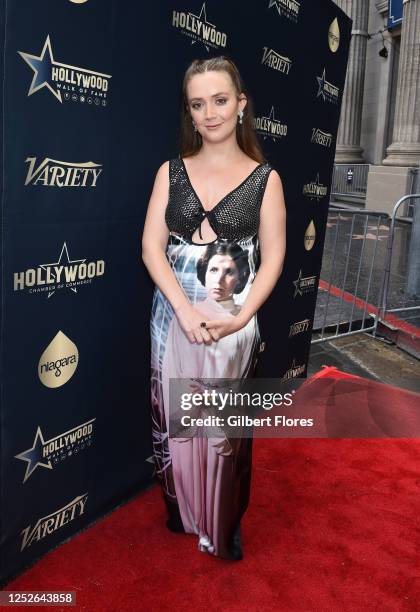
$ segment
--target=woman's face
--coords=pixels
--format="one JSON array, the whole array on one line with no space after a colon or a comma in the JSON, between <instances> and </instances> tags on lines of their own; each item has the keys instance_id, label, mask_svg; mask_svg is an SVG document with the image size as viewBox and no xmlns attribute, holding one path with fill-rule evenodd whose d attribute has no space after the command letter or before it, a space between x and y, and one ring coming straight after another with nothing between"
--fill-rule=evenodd
<instances>
[{"instance_id":1,"label":"woman's face","mask_svg":"<svg viewBox=\"0 0 420 612\"><path fill-rule=\"evenodd\" d=\"M210 71L194 75L190 80L187 87L187 94L189 111L198 131L204 139L214 142L222 141L235 132L238 119L238 111L243 110L246 104L246 99L244 95L238 100L230 75L225 71Z\"/></svg>"},{"instance_id":2,"label":"woman's face","mask_svg":"<svg viewBox=\"0 0 420 612\"><path fill-rule=\"evenodd\" d=\"M228 255L214 255L209 261L205 278L205 286L207 291L207 295L215 300L226 300L232 296L239 280L239 275L237 267L232 257Z\"/></svg>"}]
</instances>

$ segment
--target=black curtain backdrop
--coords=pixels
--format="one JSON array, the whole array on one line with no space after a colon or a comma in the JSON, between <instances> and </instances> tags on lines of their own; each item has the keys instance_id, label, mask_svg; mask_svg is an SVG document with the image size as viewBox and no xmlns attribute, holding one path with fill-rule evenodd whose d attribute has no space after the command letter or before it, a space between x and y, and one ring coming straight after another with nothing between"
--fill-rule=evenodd
<instances>
[{"instance_id":1,"label":"black curtain backdrop","mask_svg":"<svg viewBox=\"0 0 420 612\"><path fill-rule=\"evenodd\" d=\"M4 582L52 548L152 482L153 470L149 405L149 318L153 286L141 261L140 241L145 213L157 169L166 159L177 157L182 76L192 58L226 54L237 63L254 102L257 129L266 157L282 176L288 215L286 263L280 282L259 315L265 349L261 356L259 376L286 378L305 375L322 253L336 138L350 41L351 20L330 0L266 0L257 2L184 0L144 3L109 0L9 0L1 2L3 64L2 218L1 333L1 444L0 579Z\"/></svg>"}]
</instances>

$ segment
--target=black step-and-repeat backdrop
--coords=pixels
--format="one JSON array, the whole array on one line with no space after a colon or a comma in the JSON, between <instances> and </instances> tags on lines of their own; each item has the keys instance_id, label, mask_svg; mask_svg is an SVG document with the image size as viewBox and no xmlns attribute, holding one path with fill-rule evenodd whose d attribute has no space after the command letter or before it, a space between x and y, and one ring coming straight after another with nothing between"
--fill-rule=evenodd
<instances>
[{"instance_id":1,"label":"black step-and-repeat backdrop","mask_svg":"<svg viewBox=\"0 0 420 612\"><path fill-rule=\"evenodd\" d=\"M153 286L141 261L140 242L145 212L157 169L164 160L177 156L182 75L192 58L226 54L236 61L255 103L255 127L267 158L282 176L288 213L287 257L283 276L259 315L266 350L261 354L260 376L288 378L305 374L323 245L331 176L350 37L351 21L330 0L260 0L253 2L184 0L147 3L106 0L10 0L2 5L4 165L2 187L1 364L1 581L6 582L11 576L152 481L153 471L149 398L149 316Z\"/></svg>"}]
</instances>

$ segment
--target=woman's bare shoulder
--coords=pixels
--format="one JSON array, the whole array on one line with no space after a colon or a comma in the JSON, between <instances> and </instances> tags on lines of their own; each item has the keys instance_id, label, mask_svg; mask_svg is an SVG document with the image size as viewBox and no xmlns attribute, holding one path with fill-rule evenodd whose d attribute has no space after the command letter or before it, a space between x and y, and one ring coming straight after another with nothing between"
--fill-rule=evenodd
<instances>
[{"instance_id":1,"label":"woman's bare shoulder","mask_svg":"<svg viewBox=\"0 0 420 612\"><path fill-rule=\"evenodd\" d=\"M271 164L267 163L268 167L269 167L270 171L268 179L268 183L271 185L282 185L282 181L281 177L279 173Z\"/></svg>"},{"instance_id":2,"label":"woman's bare shoulder","mask_svg":"<svg viewBox=\"0 0 420 612\"><path fill-rule=\"evenodd\" d=\"M168 171L171 160L167 160L163 162L158 169L157 174L166 174Z\"/></svg>"}]
</instances>

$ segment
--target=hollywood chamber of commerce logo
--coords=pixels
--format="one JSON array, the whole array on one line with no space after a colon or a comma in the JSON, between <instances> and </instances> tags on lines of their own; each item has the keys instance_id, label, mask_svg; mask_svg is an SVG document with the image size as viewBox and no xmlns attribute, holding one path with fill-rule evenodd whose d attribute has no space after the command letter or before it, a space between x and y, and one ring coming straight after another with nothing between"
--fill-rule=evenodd
<instances>
[{"instance_id":1,"label":"hollywood chamber of commerce logo","mask_svg":"<svg viewBox=\"0 0 420 612\"><path fill-rule=\"evenodd\" d=\"M297 279L292 282L295 287L295 289L293 297L294 298L298 295L302 296L302 295L313 292L315 290L317 277L316 275L305 277L302 276L302 271L300 268L299 274Z\"/></svg>"},{"instance_id":2,"label":"hollywood chamber of commerce logo","mask_svg":"<svg viewBox=\"0 0 420 612\"><path fill-rule=\"evenodd\" d=\"M292 61L288 58L267 47L264 47L263 55L262 57L261 64L284 74L288 75L292 65Z\"/></svg>"},{"instance_id":3,"label":"hollywood chamber of commerce logo","mask_svg":"<svg viewBox=\"0 0 420 612\"><path fill-rule=\"evenodd\" d=\"M275 141L280 139L286 136L288 127L286 124L282 124L279 120L275 118L274 106L272 106L269 116L255 116L254 121L254 127L257 133L264 138L271 137Z\"/></svg>"},{"instance_id":4,"label":"hollywood chamber of commerce logo","mask_svg":"<svg viewBox=\"0 0 420 612\"><path fill-rule=\"evenodd\" d=\"M311 142L327 148L331 147L333 137L332 133L326 132L318 128L312 128Z\"/></svg>"},{"instance_id":5,"label":"hollywood chamber of commerce logo","mask_svg":"<svg viewBox=\"0 0 420 612\"><path fill-rule=\"evenodd\" d=\"M327 195L328 187L319 182L319 174L317 174L315 181L312 181L303 185L303 189L302 194L310 198L311 200L315 199L318 202Z\"/></svg>"},{"instance_id":6,"label":"hollywood chamber of commerce logo","mask_svg":"<svg viewBox=\"0 0 420 612\"><path fill-rule=\"evenodd\" d=\"M290 325L289 336L290 337L292 337L301 333L308 331L310 326L310 319L308 318L303 320L295 322Z\"/></svg>"},{"instance_id":7,"label":"hollywood chamber of commerce logo","mask_svg":"<svg viewBox=\"0 0 420 612\"><path fill-rule=\"evenodd\" d=\"M339 88L326 80L325 71L325 67L321 77L317 76L318 87L317 98L321 95L323 100L336 104L338 103L339 95Z\"/></svg>"},{"instance_id":8,"label":"hollywood chamber of commerce logo","mask_svg":"<svg viewBox=\"0 0 420 612\"><path fill-rule=\"evenodd\" d=\"M37 293L46 292L49 299L56 291L68 288L76 294L78 286L92 283L94 279L104 274L105 268L105 260L99 260L87 262L86 258L73 260L70 258L66 242L64 242L59 256L57 261L38 265L36 268L30 268L24 271L14 273L14 291L20 291L27 290L28 293Z\"/></svg>"},{"instance_id":9,"label":"hollywood chamber of commerce logo","mask_svg":"<svg viewBox=\"0 0 420 612\"><path fill-rule=\"evenodd\" d=\"M285 372L286 373L282 376L281 381L283 382L299 376L305 372L305 363L299 364L297 366L296 361L294 357L291 367Z\"/></svg>"},{"instance_id":10,"label":"hollywood chamber of commerce logo","mask_svg":"<svg viewBox=\"0 0 420 612\"><path fill-rule=\"evenodd\" d=\"M54 59L51 42L49 34L46 39L42 50L39 56L20 51L18 53L34 72L28 93L28 97L44 88L51 92L56 99L60 102L71 100L98 106L107 106L109 99L109 83L111 75L59 62Z\"/></svg>"},{"instance_id":11,"label":"hollywood chamber of commerce logo","mask_svg":"<svg viewBox=\"0 0 420 612\"><path fill-rule=\"evenodd\" d=\"M217 29L216 25L208 21L205 2L203 3L199 14L197 15L191 12L187 12L172 10L172 26L179 29L183 35L190 37L192 45L198 42L203 44L208 52L210 47L217 49L226 47L227 41L227 34Z\"/></svg>"},{"instance_id":12,"label":"hollywood chamber of commerce logo","mask_svg":"<svg viewBox=\"0 0 420 612\"><path fill-rule=\"evenodd\" d=\"M94 418L63 433L48 440L44 440L41 429L38 425L32 447L16 455L15 458L26 462L26 469L23 481L24 484L38 467L43 467L52 471L54 466L68 458L74 456L92 444Z\"/></svg>"},{"instance_id":13,"label":"hollywood chamber of commerce logo","mask_svg":"<svg viewBox=\"0 0 420 612\"><path fill-rule=\"evenodd\" d=\"M340 42L340 31L337 17L335 18L330 25L328 33L328 41L330 50L334 53L338 50Z\"/></svg>"},{"instance_id":14,"label":"hollywood chamber of commerce logo","mask_svg":"<svg viewBox=\"0 0 420 612\"><path fill-rule=\"evenodd\" d=\"M61 161L49 158L44 158L36 167L37 157L29 157L24 161L29 164L28 170L25 182L25 186L32 185L40 185L50 187L96 187L98 178L102 172L102 164L91 162L73 163Z\"/></svg>"},{"instance_id":15,"label":"hollywood chamber of commerce logo","mask_svg":"<svg viewBox=\"0 0 420 612\"><path fill-rule=\"evenodd\" d=\"M61 386L68 382L75 372L79 361L79 353L76 345L61 331L59 331L41 355L38 365L38 375L42 383L49 388L56 388Z\"/></svg>"},{"instance_id":16,"label":"hollywood chamber of commerce logo","mask_svg":"<svg viewBox=\"0 0 420 612\"><path fill-rule=\"evenodd\" d=\"M40 541L60 528L84 514L86 502L89 494L85 493L75 498L63 507L48 515L38 519L34 526L29 525L21 531L22 536L21 553L25 548L29 548L34 542Z\"/></svg>"},{"instance_id":17,"label":"hollywood chamber of commerce logo","mask_svg":"<svg viewBox=\"0 0 420 612\"><path fill-rule=\"evenodd\" d=\"M296 0L269 0L268 9L274 7L277 11L280 16L284 16L296 23L298 19L300 7L300 2Z\"/></svg>"}]
</instances>

